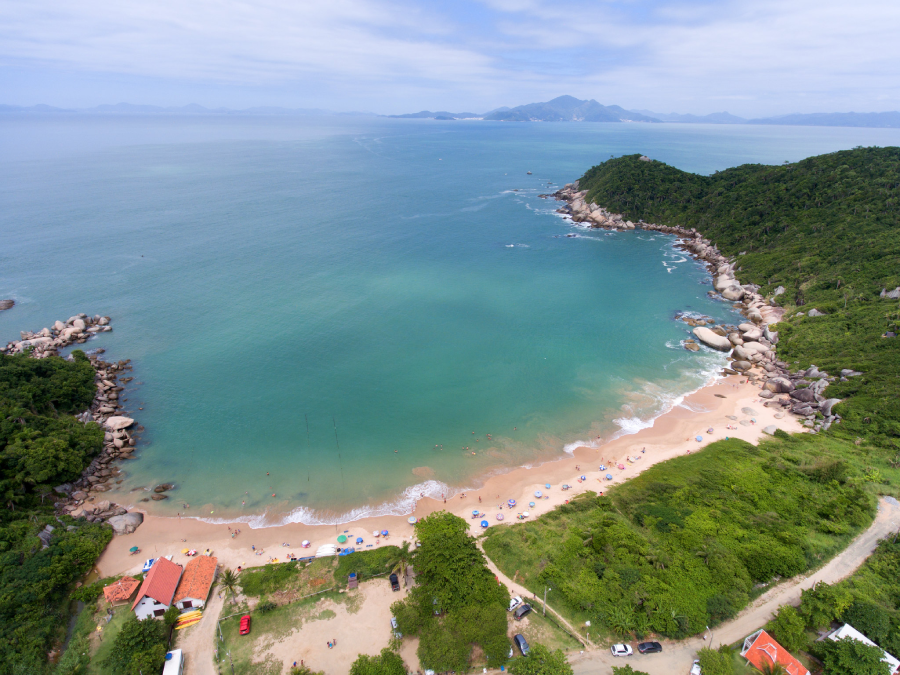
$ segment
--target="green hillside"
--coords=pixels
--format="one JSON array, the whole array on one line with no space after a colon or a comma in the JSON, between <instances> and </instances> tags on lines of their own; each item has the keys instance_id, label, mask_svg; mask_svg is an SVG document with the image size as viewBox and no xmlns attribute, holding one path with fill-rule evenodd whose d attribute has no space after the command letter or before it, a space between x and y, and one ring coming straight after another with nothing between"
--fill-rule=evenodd
<instances>
[{"instance_id":1,"label":"green hillside","mask_svg":"<svg viewBox=\"0 0 900 675\"><path fill-rule=\"evenodd\" d=\"M892 452L900 453L900 340L881 336L890 331L900 334L900 301L879 297L882 290L900 287L900 147L861 148L824 155L781 166L745 165L706 176L684 172L657 161L641 161L638 155L620 157L591 168L581 179L580 187L589 191L587 199L634 220L694 228L717 244L724 254L736 257L741 283L756 283L767 296L782 285L786 292L775 300L787 309L786 318L780 325L779 357L800 368L813 364L835 375L844 367L863 371L865 375L829 386L828 396L846 399L836 410L845 420L829 432L848 438L863 437ZM815 308L829 315L815 318L794 316Z\"/></svg>"}]
</instances>

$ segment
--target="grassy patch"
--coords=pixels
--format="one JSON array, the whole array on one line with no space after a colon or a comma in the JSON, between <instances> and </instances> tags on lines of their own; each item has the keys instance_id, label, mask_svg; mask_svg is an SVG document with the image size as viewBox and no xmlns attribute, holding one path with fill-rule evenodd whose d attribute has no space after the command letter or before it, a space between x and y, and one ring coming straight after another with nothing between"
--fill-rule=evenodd
<instances>
[{"instance_id":1,"label":"grassy patch","mask_svg":"<svg viewBox=\"0 0 900 675\"><path fill-rule=\"evenodd\" d=\"M837 439L800 435L768 440L756 447L736 439L711 444L704 451L658 464L625 483L614 487L601 499L589 493L533 521L488 531L483 547L502 570L540 596L547 584L553 589L548 600L577 626L592 621L592 634L604 627L619 635L656 633L680 638L730 618L762 591L760 584L778 577L792 576L823 564L872 521L876 493L887 486L867 481L866 462L854 445ZM886 467L884 476L895 486L900 472Z\"/></svg>"},{"instance_id":2,"label":"grassy patch","mask_svg":"<svg viewBox=\"0 0 900 675\"><path fill-rule=\"evenodd\" d=\"M332 556L307 562L293 562L269 564L262 567L243 570L239 577L239 584L244 595L255 597L269 596L280 604L291 602L303 596L331 587L334 583L334 571L336 563Z\"/></svg>"},{"instance_id":3,"label":"grassy patch","mask_svg":"<svg viewBox=\"0 0 900 675\"><path fill-rule=\"evenodd\" d=\"M97 611L93 614L91 623L94 629L94 637L92 641L94 650L88 669L89 675L115 675L112 670L102 664L112 651L115 639L125 622L131 613L128 604L115 608L112 620L108 623L105 622L106 613L105 609ZM98 634L95 630L97 625L103 625L103 630Z\"/></svg>"}]
</instances>

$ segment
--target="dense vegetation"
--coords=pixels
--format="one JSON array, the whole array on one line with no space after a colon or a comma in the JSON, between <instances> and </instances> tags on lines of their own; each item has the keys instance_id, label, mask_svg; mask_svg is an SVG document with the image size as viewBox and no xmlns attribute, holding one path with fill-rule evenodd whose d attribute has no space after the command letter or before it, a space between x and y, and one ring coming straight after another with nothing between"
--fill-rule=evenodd
<instances>
[{"instance_id":1,"label":"dense vegetation","mask_svg":"<svg viewBox=\"0 0 900 675\"><path fill-rule=\"evenodd\" d=\"M517 571L527 587L538 594L549 585L556 605L578 621L588 620L622 636L655 633L681 639L734 616L759 591L757 586L778 577L792 576L819 565L843 547L852 536L870 523L874 513L875 493L885 487L872 482L853 444L804 435L790 437L780 432L777 437L755 446L735 439L713 443L700 453L683 456L650 468L599 498L589 492L534 521L488 531L483 549L509 576Z\"/></svg>"},{"instance_id":2,"label":"dense vegetation","mask_svg":"<svg viewBox=\"0 0 900 675\"><path fill-rule=\"evenodd\" d=\"M419 636L418 656L423 668L439 671L467 671L474 645L480 646L490 667L506 664L510 644L506 634L507 628L506 609L510 595L489 570L482 554L469 534L466 521L446 512L437 512L416 523L416 532L419 545L412 558L419 583L411 589L406 599L391 606L403 636Z\"/></svg>"},{"instance_id":3,"label":"dense vegetation","mask_svg":"<svg viewBox=\"0 0 900 675\"><path fill-rule=\"evenodd\" d=\"M94 395L94 372L83 352L74 351L74 363L56 357L38 360L22 355L0 355L0 492L4 508L0 510L0 673L40 673L48 671L47 654L62 637L67 610L67 595L75 580L87 573L113 534L109 527L53 516L52 487L77 477L102 445L103 433L97 424L81 424L71 415L86 410ZM54 528L45 548L37 536L48 524Z\"/></svg>"},{"instance_id":4,"label":"dense vegetation","mask_svg":"<svg viewBox=\"0 0 900 675\"><path fill-rule=\"evenodd\" d=\"M779 357L804 367L813 364L834 374L844 367L864 371L864 376L829 386L828 396L846 399L836 410L845 419L830 432L851 439L862 437L900 457L900 339L881 338L888 331L900 333L900 302L879 297L882 290L900 287L900 147L861 148L824 155L781 166L745 165L706 176L687 173L657 161L640 161L637 155L612 159L587 171L579 187L589 190L588 199L633 219L673 226L693 227L716 243L724 254L737 257L741 282L761 285L761 292L770 296L779 285L787 290L775 300L786 307L788 317L815 307L829 316L790 318L780 323Z\"/></svg>"},{"instance_id":5,"label":"dense vegetation","mask_svg":"<svg viewBox=\"0 0 900 675\"><path fill-rule=\"evenodd\" d=\"M407 675L407 670L402 658L396 653L385 647L378 656L372 656L360 654L356 661L351 665L350 675Z\"/></svg>"}]
</instances>

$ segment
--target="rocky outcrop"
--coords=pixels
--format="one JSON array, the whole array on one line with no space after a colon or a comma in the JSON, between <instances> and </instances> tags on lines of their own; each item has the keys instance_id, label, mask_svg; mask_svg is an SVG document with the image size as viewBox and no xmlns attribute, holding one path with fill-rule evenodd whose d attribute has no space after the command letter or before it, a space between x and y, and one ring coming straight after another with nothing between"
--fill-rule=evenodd
<instances>
[{"instance_id":1,"label":"rocky outcrop","mask_svg":"<svg viewBox=\"0 0 900 675\"><path fill-rule=\"evenodd\" d=\"M112 330L109 317L103 317L96 315L92 317L85 314L79 314L69 318L66 322L56 321L51 328L46 327L39 331L33 333L21 332L21 340L8 343L1 351L7 354L20 353L30 349L33 358L43 358L53 355L57 355L59 350L76 343L83 344L91 337L100 332L108 332Z\"/></svg>"},{"instance_id":2,"label":"rocky outcrop","mask_svg":"<svg viewBox=\"0 0 900 675\"><path fill-rule=\"evenodd\" d=\"M111 525L116 535L124 535L133 533L143 522L143 514L136 512L133 512L111 517L107 522Z\"/></svg>"},{"instance_id":3,"label":"rocky outcrop","mask_svg":"<svg viewBox=\"0 0 900 675\"><path fill-rule=\"evenodd\" d=\"M694 327L692 332L698 340L710 347L722 351L730 351L732 347L731 343L726 337L719 335L708 328L704 327Z\"/></svg>"},{"instance_id":4,"label":"rocky outcrop","mask_svg":"<svg viewBox=\"0 0 900 675\"><path fill-rule=\"evenodd\" d=\"M0 311L11 309L15 305L15 301L11 299L4 299L0 301Z\"/></svg>"}]
</instances>

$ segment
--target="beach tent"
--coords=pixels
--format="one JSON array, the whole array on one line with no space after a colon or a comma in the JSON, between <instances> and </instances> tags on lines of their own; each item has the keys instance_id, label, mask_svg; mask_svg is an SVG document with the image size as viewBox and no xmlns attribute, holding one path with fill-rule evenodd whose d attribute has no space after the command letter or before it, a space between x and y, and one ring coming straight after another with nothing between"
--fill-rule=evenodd
<instances>
[{"instance_id":1,"label":"beach tent","mask_svg":"<svg viewBox=\"0 0 900 675\"><path fill-rule=\"evenodd\" d=\"M364 543L364 541L362 537L357 537L356 540L356 544L360 544Z\"/></svg>"},{"instance_id":2,"label":"beach tent","mask_svg":"<svg viewBox=\"0 0 900 675\"><path fill-rule=\"evenodd\" d=\"M522 515L527 518L530 515L528 511L524 511Z\"/></svg>"},{"instance_id":3,"label":"beach tent","mask_svg":"<svg viewBox=\"0 0 900 675\"><path fill-rule=\"evenodd\" d=\"M539 489L538 491L535 491L534 495L536 498L540 498L542 497L542 493Z\"/></svg>"},{"instance_id":4,"label":"beach tent","mask_svg":"<svg viewBox=\"0 0 900 675\"><path fill-rule=\"evenodd\" d=\"M486 520L482 520L480 524L482 528L486 528L489 527L489 522Z\"/></svg>"},{"instance_id":5,"label":"beach tent","mask_svg":"<svg viewBox=\"0 0 900 675\"><path fill-rule=\"evenodd\" d=\"M374 532L373 530L373 536L378 537L380 536L380 532L379 530L375 530Z\"/></svg>"},{"instance_id":6,"label":"beach tent","mask_svg":"<svg viewBox=\"0 0 900 675\"><path fill-rule=\"evenodd\" d=\"M502 521L504 518L504 514L500 513L499 512L496 516L496 518L498 521Z\"/></svg>"}]
</instances>

